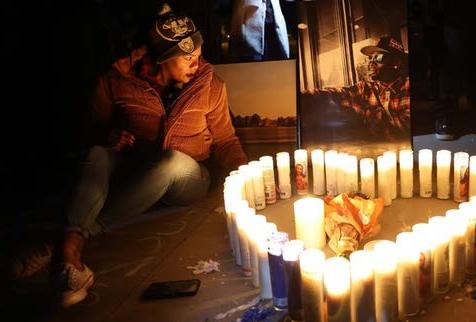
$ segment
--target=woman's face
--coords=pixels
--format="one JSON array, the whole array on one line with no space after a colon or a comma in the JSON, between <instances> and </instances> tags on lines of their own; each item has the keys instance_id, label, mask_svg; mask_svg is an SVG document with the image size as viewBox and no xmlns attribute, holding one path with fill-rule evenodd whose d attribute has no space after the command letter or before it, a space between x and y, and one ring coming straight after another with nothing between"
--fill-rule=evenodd
<instances>
[{"instance_id":1,"label":"woman's face","mask_svg":"<svg viewBox=\"0 0 476 322\"><path fill-rule=\"evenodd\" d=\"M167 74L170 78L176 82L185 84L189 82L197 71L199 67L199 60L202 52L200 46L192 52L193 53L177 56L169 59L161 63L161 68L163 72Z\"/></svg>"}]
</instances>

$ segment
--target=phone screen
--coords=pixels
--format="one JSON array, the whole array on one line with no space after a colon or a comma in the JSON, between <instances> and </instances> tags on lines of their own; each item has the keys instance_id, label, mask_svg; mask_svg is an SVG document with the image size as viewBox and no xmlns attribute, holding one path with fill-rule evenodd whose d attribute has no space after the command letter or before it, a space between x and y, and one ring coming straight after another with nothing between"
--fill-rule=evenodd
<instances>
[{"instance_id":1,"label":"phone screen","mask_svg":"<svg viewBox=\"0 0 476 322\"><path fill-rule=\"evenodd\" d=\"M188 280L169 281L163 282L157 282L150 284L148 288L144 291L143 296L144 299L153 299L170 298L186 296L192 296L196 294L199 288L200 284L200 280L196 279L192 279Z\"/></svg>"}]
</instances>

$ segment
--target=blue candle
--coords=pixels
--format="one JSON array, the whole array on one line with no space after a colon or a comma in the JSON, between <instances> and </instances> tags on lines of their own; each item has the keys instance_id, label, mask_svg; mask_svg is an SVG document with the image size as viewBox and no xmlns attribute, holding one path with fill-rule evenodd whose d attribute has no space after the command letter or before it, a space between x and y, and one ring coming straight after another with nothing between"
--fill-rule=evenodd
<instances>
[{"instance_id":1,"label":"blue candle","mask_svg":"<svg viewBox=\"0 0 476 322\"><path fill-rule=\"evenodd\" d=\"M271 235L269 243L268 254L269 265L271 281L271 285L273 297L273 304L276 309L281 310L286 309L288 304L287 292L287 288L285 274L284 262L282 254L283 245L288 239L287 233L283 232L276 232Z\"/></svg>"}]
</instances>

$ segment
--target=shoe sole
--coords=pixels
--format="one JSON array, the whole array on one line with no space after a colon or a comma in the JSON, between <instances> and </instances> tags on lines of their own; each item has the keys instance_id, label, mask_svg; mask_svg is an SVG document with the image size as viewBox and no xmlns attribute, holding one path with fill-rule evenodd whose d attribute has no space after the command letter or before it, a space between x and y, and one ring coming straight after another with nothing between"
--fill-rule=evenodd
<instances>
[{"instance_id":1,"label":"shoe sole","mask_svg":"<svg viewBox=\"0 0 476 322\"><path fill-rule=\"evenodd\" d=\"M79 290L75 291L71 291L67 292L62 295L61 303L62 307L68 307L73 305L82 301L86 298L88 293L87 290L93 285L94 281L94 275L91 275L91 276Z\"/></svg>"}]
</instances>

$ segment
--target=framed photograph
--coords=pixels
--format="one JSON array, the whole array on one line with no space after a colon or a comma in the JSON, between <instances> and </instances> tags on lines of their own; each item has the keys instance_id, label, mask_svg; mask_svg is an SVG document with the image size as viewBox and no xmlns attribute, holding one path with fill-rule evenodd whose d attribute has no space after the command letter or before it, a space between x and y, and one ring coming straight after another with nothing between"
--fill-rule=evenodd
<instances>
[{"instance_id":1,"label":"framed photograph","mask_svg":"<svg viewBox=\"0 0 476 322\"><path fill-rule=\"evenodd\" d=\"M410 83L408 69L408 46L406 8L406 1L390 1L352 0L348 1L322 0L320 1L301 1L298 5L298 54L299 72L298 115L298 139L300 147L310 149L319 148L328 150L334 149L360 156L374 157L388 150L411 149Z\"/></svg>"}]
</instances>

